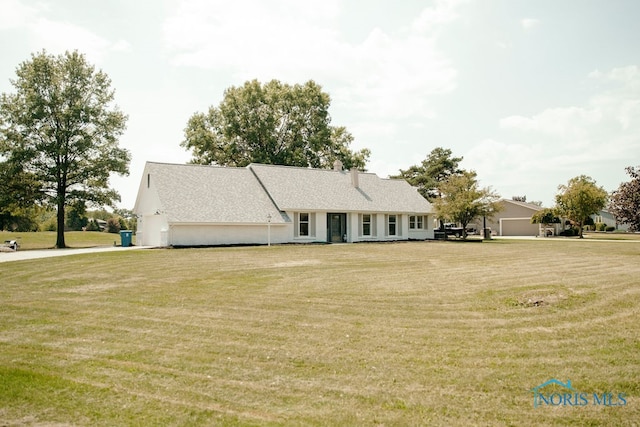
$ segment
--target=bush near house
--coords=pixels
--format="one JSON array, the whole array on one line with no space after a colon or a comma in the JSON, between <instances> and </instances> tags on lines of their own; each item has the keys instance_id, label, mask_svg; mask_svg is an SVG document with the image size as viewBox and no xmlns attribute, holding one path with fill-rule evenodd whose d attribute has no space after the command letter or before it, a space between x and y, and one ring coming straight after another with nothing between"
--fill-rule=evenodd
<instances>
[{"instance_id":1,"label":"bush near house","mask_svg":"<svg viewBox=\"0 0 640 427\"><path fill-rule=\"evenodd\" d=\"M577 228L573 228L573 227L562 231L558 234L561 236L569 237L578 236L579 234L579 229Z\"/></svg>"},{"instance_id":2,"label":"bush near house","mask_svg":"<svg viewBox=\"0 0 640 427\"><path fill-rule=\"evenodd\" d=\"M112 233L120 233L118 232L122 229L121 228L120 222L118 218L109 218L107 221L107 232Z\"/></svg>"}]
</instances>

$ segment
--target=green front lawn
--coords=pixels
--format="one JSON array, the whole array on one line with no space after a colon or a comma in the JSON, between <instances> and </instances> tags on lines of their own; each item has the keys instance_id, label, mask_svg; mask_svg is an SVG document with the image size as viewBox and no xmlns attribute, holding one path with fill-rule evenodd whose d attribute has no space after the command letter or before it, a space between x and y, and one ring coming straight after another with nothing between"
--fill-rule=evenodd
<instances>
[{"instance_id":1,"label":"green front lawn","mask_svg":"<svg viewBox=\"0 0 640 427\"><path fill-rule=\"evenodd\" d=\"M433 425L450 426L489 425L633 425L640 417L640 325L638 318L640 303L640 243L579 240L540 239L527 241L501 240L466 245L446 242L149 250L125 251L3 263L0 291L0 425ZM626 393L626 406L566 405L533 407L533 388L553 378L570 383L580 393ZM547 391L562 393L555 385Z\"/></svg>"},{"instance_id":2,"label":"green front lawn","mask_svg":"<svg viewBox=\"0 0 640 427\"><path fill-rule=\"evenodd\" d=\"M121 241L120 234L102 232L76 231L65 232L65 241L68 247L73 248L82 248L113 245L116 241L116 245L120 245ZM56 241L56 232L10 232L2 231L0 234L0 241L3 242L7 240L14 240L18 241L21 250L44 249L49 249L54 248ZM135 233L133 237L135 245Z\"/></svg>"}]
</instances>

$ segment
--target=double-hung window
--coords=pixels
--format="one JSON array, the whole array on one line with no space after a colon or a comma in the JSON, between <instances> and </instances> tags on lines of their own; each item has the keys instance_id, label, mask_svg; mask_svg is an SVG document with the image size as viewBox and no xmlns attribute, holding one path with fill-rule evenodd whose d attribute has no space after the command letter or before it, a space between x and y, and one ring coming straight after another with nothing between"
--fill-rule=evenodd
<instances>
[{"instance_id":1,"label":"double-hung window","mask_svg":"<svg viewBox=\"0 0 640 427\"><path fill-rule=\"evenodd\" d=\"M294 216L294 237L307 238L311 237L312 238L316 236L316 232L315 217L316 213L312 212L295 212L293 218Z\"/></svg>"},{"instance_id":2,"label":"double-hung window","mask_svg":"<svg viewBox=\"0 0 640 427\"><path fill-rule=\"evenodd\" d=\"M365 236L370 236L372 235L371 230L371 224L372 226L371 218L371 214L362 214L362 235Z\"/></svg>"},{"instance_id":3,"label":"double-hung window","mask_svg":"<svg viewBox=\"0 0 640 427\"><path fill-rule=\"evenodd\" d=\"M391 236L396 236L397 234L397 215L388 215L387 226L388 235Z\"/></svg>"},{"instance_id":4,"label":"double-hung window","mask_svg":"<svg viewBox=\"0 0 640 427\"><path fill-rule=\"evenodd\" d=\"M310 214L308 213L299 213L299 236L303 237L304 236L310 236Z\"/></svg>"},{"instance_id":5,"label":"double-hung window","mask_svg":"<svg viewBox=\"0 0 640 427\"><path fill-rule=\"evenodd\" d=\"M412 230L420 230L424 229L424 216L419 216L421 215L415 216L413 215L409 217L409 228Z\"/></svg>"}]
</instances>

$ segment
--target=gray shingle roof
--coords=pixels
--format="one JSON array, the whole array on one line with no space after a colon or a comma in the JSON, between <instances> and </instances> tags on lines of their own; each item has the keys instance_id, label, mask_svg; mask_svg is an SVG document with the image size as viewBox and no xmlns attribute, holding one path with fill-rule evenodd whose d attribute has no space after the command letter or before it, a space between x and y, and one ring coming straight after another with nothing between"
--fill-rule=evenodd
<instances>
[{"instance_id":1,"label":"gray shingle roof","mask_svg":"<svg viewBox=\"0 0 640 427\"><path fill-rule=\"evenodd\" d=\"M273 224L291 221L283 211L379 212L428 214L432 212L432 207L419 193L404 180L381 179L373 173L358 173L359 185L357 189L352 185L350 172L269 165L252 164L245 168L239 168L184 164L172 164L147 162L140 191L146 188L146 174L150 174L151 186L156 189L162 210L170 223L265 223L269 214Z\"/></svg>"},{"instance_id":2,"label":"gray shingle roof","mask_svg":"<svg viewBox=\"0 0 640 427\"><path fill-rule=\"evenodd\" d=\"M181 165L148 162L145 169L151 176L151 183L157 190L162 208L169 222L196 223L265 223L270 213L272 223L286 222L251 171L246 168L236 168L196 165L191 164Z\"/></svg>"},{"instance_id":3,"label":"gray shingle roof","mask_svg":"<svg viewBox=\"0 0 640 427\"><path fill-rule=\"evenodd\" d=\"M307 210L352 212L429 213L433 211L432 206L412 187L405 180L383 179L372 173L358 173L359 187L355 188L352 184L350 171L340 171L269 165L252 164L248 167L254 171L280 210L292 211Z\"/></svg>"},{"instance_id":4,"label":"gray shingle roof","mask_svg":"<svg viewBox=\"0 0 640 427\"><path fill-rule=\"evenodd\" d=\"M541 206L534 204L526 202L517 201L510 199L501 199L499 200L503 202L507 202L535 211L539 211L543 209Z\"/></svg>"}]
</instances>

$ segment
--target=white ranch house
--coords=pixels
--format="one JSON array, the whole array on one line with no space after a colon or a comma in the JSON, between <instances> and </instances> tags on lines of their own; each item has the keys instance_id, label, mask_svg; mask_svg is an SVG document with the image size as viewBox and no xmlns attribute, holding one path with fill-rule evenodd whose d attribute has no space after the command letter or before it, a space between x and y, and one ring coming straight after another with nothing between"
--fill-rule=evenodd
<instances>
[{"instance_id":1,"label":"white ranch house","mask_svg":"<svg viewBox=\"0 0 640 427\"><path fill-rule=\"evenodd\" d=\"M433 224L434 213L431 204L404 180L383 179L372 173L364 173L356 170L344 171L339 163L332 170L253 164L243 168L146 162L134 209L138 219L137 244L153 246L205 246L243 244L383 241L432 239L434 235Z\"/></svg>"}]
</instances>

